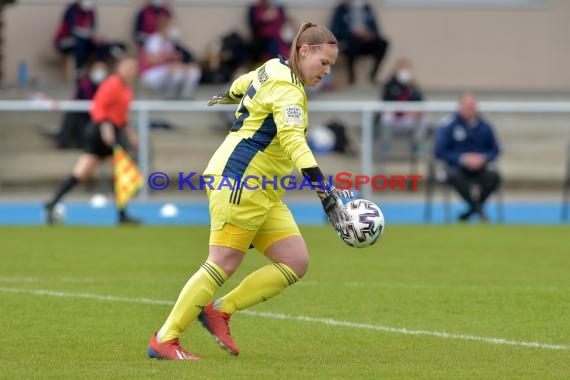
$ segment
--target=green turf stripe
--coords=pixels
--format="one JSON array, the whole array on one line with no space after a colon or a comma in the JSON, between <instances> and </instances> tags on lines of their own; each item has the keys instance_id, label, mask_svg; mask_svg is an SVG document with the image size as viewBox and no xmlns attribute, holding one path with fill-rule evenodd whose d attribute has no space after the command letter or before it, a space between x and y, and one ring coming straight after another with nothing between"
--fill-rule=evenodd
<instances>
[{"instance_id":1,"label":"green turf stripe","mask_svg":"<svg viewBox=\"0 0 570 380\"><path fill-rule=\"evenodd\" d=\"M297 280L292 275L289 271L284 268L278 263L274 263L275 267L279 269L285 277L290 285L294 284Z\"/></svg>"},{"instance_id":2,"label":"green turf stripe","mask_svg":"<svg viewBox=\"0 0 570 380\"><path fill-rule=\"evenodd\" d=\"M217 271L210 265L206 263L205 262L202 266L202 267L214 280L220 287L223 285L224 281L223 279Z\"/></svg>"}]
</instances>

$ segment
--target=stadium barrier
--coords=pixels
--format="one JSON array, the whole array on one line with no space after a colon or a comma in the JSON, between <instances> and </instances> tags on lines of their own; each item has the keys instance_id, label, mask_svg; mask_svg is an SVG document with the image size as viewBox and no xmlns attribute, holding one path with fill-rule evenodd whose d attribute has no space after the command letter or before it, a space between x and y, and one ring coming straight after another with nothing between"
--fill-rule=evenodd
<instances>
[{"instance_id":1,"label":"stadium barrier","mask_svg":"<svg viewBox=\"0 0 570 380\"><path fill-rule=\"evenodd\" d=\"M360 158L361 174L373 178L374 168L373 152L374 128L374 116L377 112L392 111L454 112L458 106L456 101L395 102L365 101L317 101L310 102L309 111L333 113L360 113L362 117L361 132L362 149ZM230 105L224 106L208 107L204 101L158 101L138 100L133 102L131 110L134 114L140 139L140 147L138 153L138 160L143 178L147 178L149 174L149 113L154 112L215 112L235 110L235 106ZM486 113L570 113L570 101L480 101L479 106L480 111ZM1 100L0 105L0 112L7 112L84 111L89 109L90 101L54 100ZM362 187L361 195L365 198L371 198L371 185ZM147 186L143 186L139 196L140 200L147 200L149 190ZM347 125L351 127L358 127L353 125Z\"/></svg>"}]
</instances>

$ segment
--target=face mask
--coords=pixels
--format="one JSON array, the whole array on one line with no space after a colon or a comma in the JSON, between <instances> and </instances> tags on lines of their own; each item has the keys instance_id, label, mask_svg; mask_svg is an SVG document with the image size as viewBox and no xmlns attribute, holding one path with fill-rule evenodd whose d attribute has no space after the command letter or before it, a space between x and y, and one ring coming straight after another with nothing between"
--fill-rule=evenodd
<instances>
[{"instance_id":1,"label":"face mask","mask_svg":"<svg viewBox=\"0 0 570 380\"><path fill-rule=\"evenodd\" d=\"M90 72L90 80L93 82L97 84L101 83L107 76L107 71L103 69L95 69Z\"/></svg>"},{"instance_id":2,"label":"face mask","mask_svg":"<svg viewBox=\"0 0 570 380\"><path fill-rule=\"evenodd\" d=\"M152 0L151 3L152 6L156 7L160 7L164 5L164 0Z\"/></svg>"},{"instance_id":3,"label":"face mask","mask_svg":"<svg viewBox=\"0 0 570 380\"><path fill-rule=\"evenodd\" d=\"M280 35L283 41L287 43L291 43L293 40L296 34L296 32L293 28L289 28L287 27L283 29L282 29L280 33Z\"/></svg>"},{"instance_id":4,"label":"face mask","mask_svg":"<svg viewBox=\"0 0 570 380\"><path fill-rule=\"evenodd\" d=\"M173 27L172 29L171 27L168 34L169 38L175 41L179 40L181 36L181 32L179 28Z\"/></svg>"},{"instance_id":5,"label":"face mask","mask_svg":"<svg viewBox=\"0 0 570 380\"><path fill-rule=\"evenodd\" d=\"M412 80L413 76L413 74L411 70L406 69L402 69L398 71L396 75L398 81L403 84L407 84Z\"/></svg>"},{"instance_id":6,"label":"face mask","mask_svg":"<svg viewBox=\"0 0 570 380\"><path fill-rule=\"evenodd\" d=\"M92 0L81 0L80 3L80 7L84 10L92 10L94 7L94 1Z\"/></svg>"}]
</instances>

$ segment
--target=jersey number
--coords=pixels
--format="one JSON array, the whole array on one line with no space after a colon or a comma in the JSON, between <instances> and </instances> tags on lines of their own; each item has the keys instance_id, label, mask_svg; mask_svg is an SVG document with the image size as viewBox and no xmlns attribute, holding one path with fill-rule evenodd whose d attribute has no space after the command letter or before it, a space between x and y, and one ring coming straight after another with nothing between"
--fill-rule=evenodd
<instances>
[{"instance_id":1,"label":"jersey number","mask_svg":"<svg viewBox=\"0 0 570 380\"><path fill-rule=\"evenodd\" d=\"M251 100L255 96L256 90L252 82L249 86L244 97L243 97L239 108L237 112L241 114L236 118L231 129L232 132L237 131L243 126L243 121L249 117L250 113L245 105L245 101L248 96Z\"/></svg>"}]
</instances>

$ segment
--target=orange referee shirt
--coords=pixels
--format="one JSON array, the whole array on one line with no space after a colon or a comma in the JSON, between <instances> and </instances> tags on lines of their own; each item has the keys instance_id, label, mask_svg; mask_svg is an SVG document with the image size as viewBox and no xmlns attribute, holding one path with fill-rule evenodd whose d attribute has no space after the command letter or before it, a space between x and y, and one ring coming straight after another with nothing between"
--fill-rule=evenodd
<instances>
[{"instance_id":1,"label":"orange referee shirt","mask_svg":"<svg viewBox=\"0 0 570 380\"><path fill-rule=\"evenodd\" d=\"M109 121L115 126L119 128L126 126L128 119L130 104L133 98L133 91L131 87L123 82L119 76L115 74L103 81L96 92L91 105L90 114L93 121L98 124L104 121Z\"/></svg>"}]
</instances>

